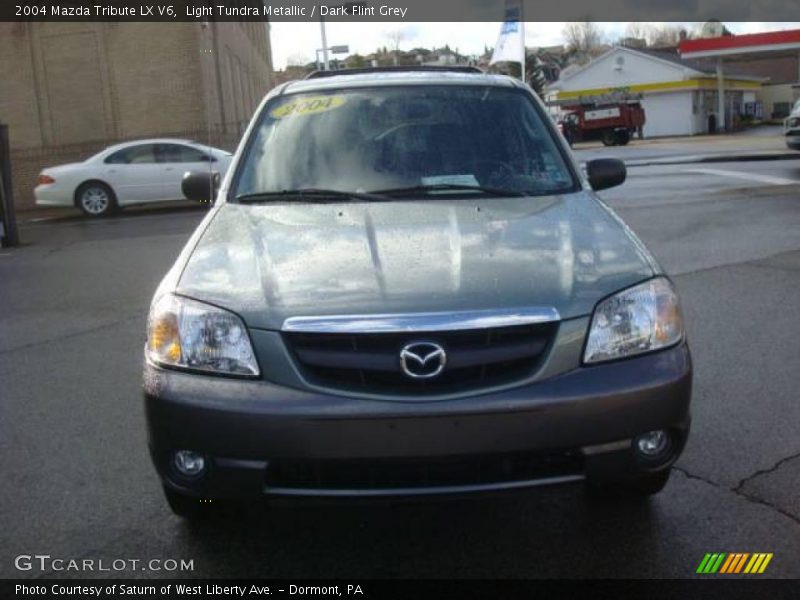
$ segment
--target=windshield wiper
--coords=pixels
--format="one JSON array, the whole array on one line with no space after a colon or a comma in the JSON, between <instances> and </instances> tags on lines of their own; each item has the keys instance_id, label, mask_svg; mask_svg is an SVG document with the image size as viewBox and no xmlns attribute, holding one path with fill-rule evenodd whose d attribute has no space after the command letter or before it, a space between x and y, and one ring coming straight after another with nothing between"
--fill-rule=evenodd
<instances>
[{"instance_id":1,"label":"windshield wiper","mask_svg":"<svg viewBox=\"0 0 800 600\"><path fill-rule=\"evenodd\" d=\"M236 196L236 201L242 203L262 203L282 200L289 198L298 198L309 201L318 202L367 201L365 202L384 201L390 198L376 193L366 193L314 188L302 188L288 190L250 193Z\"/></svg>"},{"instance_id":2,"label":"windshield wiper","mask_svg":"<svg viewBox=\"0 0 800 600\"><path fill-rule=\"evenodd\" d=\"M408 187L394 188L370 191L370 193L388 196L396 196L409 195L442 191L470 191L477 192L487 195L502 197L521 197L526 195L524 192L513 190L463 184L432 184L430 185L421 185Z\"/></svg>"}]
</instances>

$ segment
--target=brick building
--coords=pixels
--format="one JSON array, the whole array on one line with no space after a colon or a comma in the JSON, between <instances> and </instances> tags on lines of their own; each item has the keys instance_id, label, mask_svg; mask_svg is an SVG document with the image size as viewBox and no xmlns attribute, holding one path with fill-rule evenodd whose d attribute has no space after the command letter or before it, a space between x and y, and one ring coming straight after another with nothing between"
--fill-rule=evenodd
<instances>
[{"instance_id":1,"label":"brick building","mask_svg":"<svg viewBox=\"0 0 800 600\"><path fill-rule=\"evenodd\" d=\"M33 207L32 189L39 171L45 166L82 160L111 143L146 137L183 137L201 140L226 148L234 147L257 104L274 83L268 25L261 23L0 23L0 121L10 125L12 172L17 209Z\"/></svg>"}]
</instances>

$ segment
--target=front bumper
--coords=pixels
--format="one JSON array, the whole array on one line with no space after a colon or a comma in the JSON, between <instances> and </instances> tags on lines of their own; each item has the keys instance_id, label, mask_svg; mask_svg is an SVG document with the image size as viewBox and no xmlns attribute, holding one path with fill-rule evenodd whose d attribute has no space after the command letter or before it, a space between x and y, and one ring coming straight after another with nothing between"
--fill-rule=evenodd
<instances>
[{"instance_id":1,"label":"front bumper","mask_svg":"<svg viewBox=\"0 0 800 600\"><path fill-rule=\"evenodd\" d=\"M797 130L792 130L786 133L785 138L787 147L791 149L800 150L800 129L795 129Z\"/></svg>"},{"instance_id":2,"label":"front bumper","mask_svg":"<svg viewBox=\"0 0 800 600\"><path fill-rule=\"evenodd\" d=\"M268 495L313 496L351 496L400 495L499 490L581 479L615 479L667 468L679 456L688 435L692 369L688 347L683 343L668 350L621 361L576 369L565 374L501 392L452 400L401 403L337 396L280 386L270 383L191 374L145 365L145 404L151 455L165 485L187 494L204 497L238 497ZM483 480L453 476L419 485L370 485L366 471L402 464L458 465L458 470L473 461L502 465L524 461L523 475ZM324 482L296 484L276 482L273 475L288 465L318 473L320 466L354 464L356 481L363 471L365 480L332 487ZM671 455L655 465L639 460L631 447L633 437L655 429L669 429L674 439ZM179 448L202 452L210 463L206 473L197 479L184 479L171 467L171 452ZM546 465L540 472L529 465Z\"/></svg>"}]
</instances>

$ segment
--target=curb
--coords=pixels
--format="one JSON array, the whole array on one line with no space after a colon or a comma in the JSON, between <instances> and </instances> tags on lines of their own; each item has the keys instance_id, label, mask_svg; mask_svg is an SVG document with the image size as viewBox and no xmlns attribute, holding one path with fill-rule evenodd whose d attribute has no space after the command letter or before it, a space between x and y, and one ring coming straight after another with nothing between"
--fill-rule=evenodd
<instances>
[{"instance_id":1,"label":"curb","mask_svg":"<svg viewBox=\"0 0 800 600\"><path fill-rule=\"evenodd\" d=\"M672 157L632 160L624 160L626 167L685 164L729 162L758 161L766 161L800 159L800 152L773 152L765 153L760 153L745 154L689 155Z\"/></svg>"}]
</instances>

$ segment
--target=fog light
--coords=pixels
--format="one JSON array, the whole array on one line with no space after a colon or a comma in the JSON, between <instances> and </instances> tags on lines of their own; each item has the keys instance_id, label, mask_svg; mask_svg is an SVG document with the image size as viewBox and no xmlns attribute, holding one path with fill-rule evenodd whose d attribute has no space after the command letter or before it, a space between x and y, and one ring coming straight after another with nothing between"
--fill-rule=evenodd
<instances>
[{"instance_id":1,"label":"fog light","mask_svg":"<svg viewBox=\"0 0 800 600\"><path fill-rule=\"evenodd\" d=\"M173 457L173 463L177 471L182 475L188 477L192 477L197 476L203 472L205 468L205 460L202 454L187 450L179 450L174 452Z\"/></svg>"},{"instance_id":2,"label":"fog light","mask_svg":"<svg viewBox=\"0 0 800 600\"><path fill-rule=\"evenodd\" d=\"M640 454L649 459L658 458L668 450L671 444L670 436L668 432L664 430L654 430L638 436L635 441L636 447Z\"/></svg>"}]
</instances>

